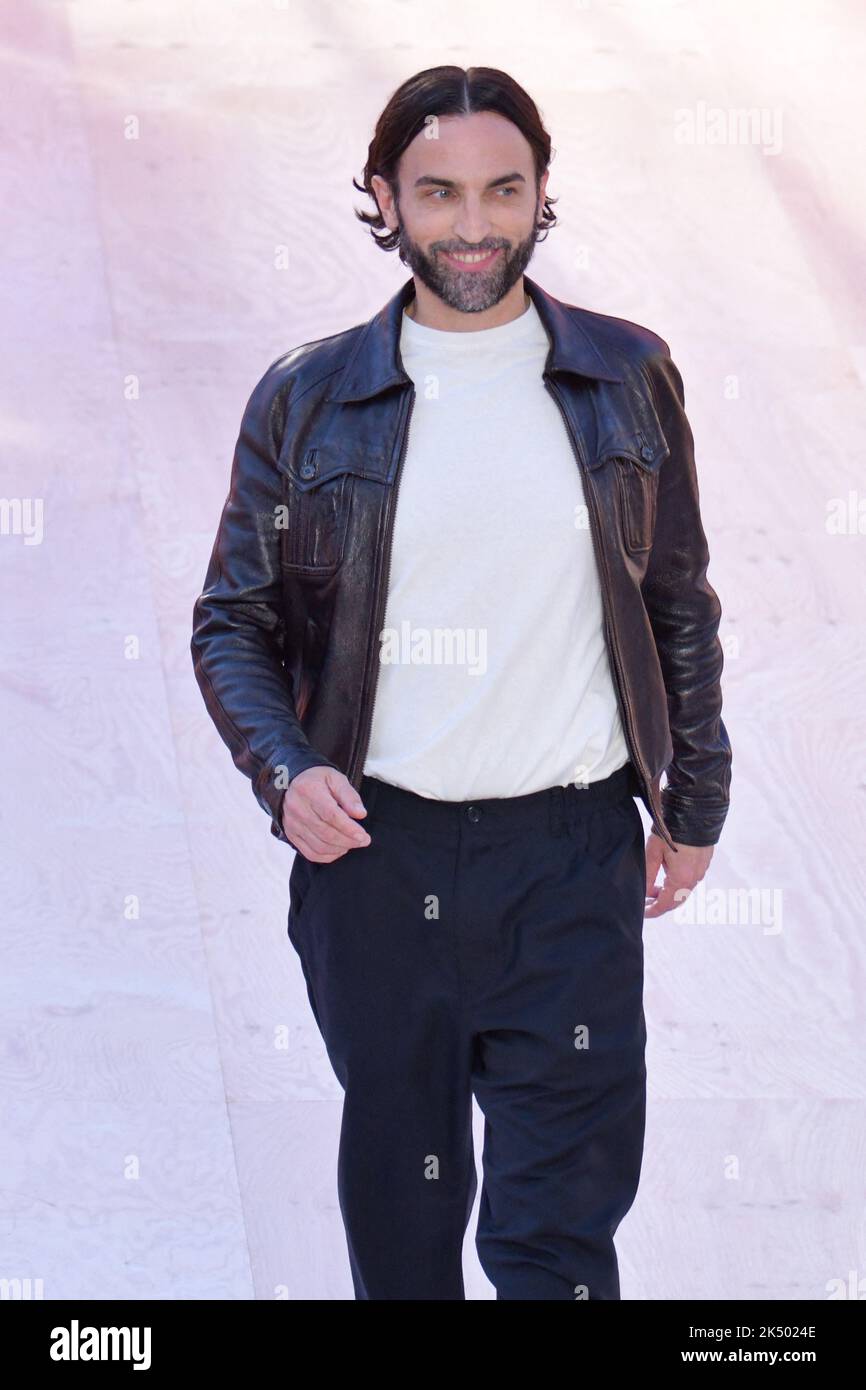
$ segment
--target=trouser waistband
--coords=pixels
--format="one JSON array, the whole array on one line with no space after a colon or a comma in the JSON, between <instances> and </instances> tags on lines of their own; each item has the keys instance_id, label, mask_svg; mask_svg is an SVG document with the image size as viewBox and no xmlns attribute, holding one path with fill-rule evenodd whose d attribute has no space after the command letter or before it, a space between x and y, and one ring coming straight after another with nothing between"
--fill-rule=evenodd
<instances>
[{"instance_id":1,"label":"trouser waistband","mask_svg":"<svg viewBox=\"0 0 866 1390\"><path fill-rule=\"evenodd\" d=\"M494 834L547 825L553 834L562 834L590 809L625 801L639 794L639 781L633 763L629 761L607 777L584 785L575 784L557 785L533 793L501 798L477 798L460 802L427 797L364 774L360 787L360 794L369 815L427 833L448 833L454 831L462 821Z\"/></svg>"}]
</instances>

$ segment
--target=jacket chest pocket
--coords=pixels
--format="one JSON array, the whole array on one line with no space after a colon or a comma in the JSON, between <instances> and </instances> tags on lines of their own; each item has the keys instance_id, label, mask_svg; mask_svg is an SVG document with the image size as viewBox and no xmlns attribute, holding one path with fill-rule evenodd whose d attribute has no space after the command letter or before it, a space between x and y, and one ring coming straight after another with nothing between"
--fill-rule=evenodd
<instances>
[{"instance_id":1,"label":"jacket chest pocket","mask_svg":"<svg viewBox=\"0 0 866 1390\"><path fill-rule=\"evenodd\" d=\"M600 461L616 469L616 483L623 541L628 552L638 556L652 548L655 527L660 468L669 457L669 448L661 435L638 432L632 438L605 454Z\"/></svg>"},{"instance_id":2,"label":"jacket chest pocket","mask_svg":"<svg viewBox=\"0 0 866 1390\"><path fill-rule=\"evenodd\" d=\"M284 475L282 523L280 527L280 558L283 570L314 575L327 575L337 570L342 563L356 474L363 470L349 455L310 448L296 465L281 462L280 467Z\"/></svg>"}]
</instances>

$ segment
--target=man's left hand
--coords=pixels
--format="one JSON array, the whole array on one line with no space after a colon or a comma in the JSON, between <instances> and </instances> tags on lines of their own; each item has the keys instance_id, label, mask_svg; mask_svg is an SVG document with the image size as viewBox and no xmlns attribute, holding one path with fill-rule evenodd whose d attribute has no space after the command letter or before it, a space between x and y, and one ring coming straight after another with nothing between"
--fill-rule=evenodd
<instances>
[{"instance_id":1,"label":"man's left hand","mask_svg":"<svg viewBox=\"0 0 866 1390\"><path fill-rule=\"evenodd\" d=\"M650 832L646 845L646 865L647 871L646 898L654 900L651 906L645 908L645 918L659 916L680 906L686 899L694 887L704 878L712 858L715 846L702 847L685 845L675 841L677 852L673 853L659 835ZM663 865L665 872L664 883L656 887L656 880L659 870Z\"/></svg>"}]
</instances>

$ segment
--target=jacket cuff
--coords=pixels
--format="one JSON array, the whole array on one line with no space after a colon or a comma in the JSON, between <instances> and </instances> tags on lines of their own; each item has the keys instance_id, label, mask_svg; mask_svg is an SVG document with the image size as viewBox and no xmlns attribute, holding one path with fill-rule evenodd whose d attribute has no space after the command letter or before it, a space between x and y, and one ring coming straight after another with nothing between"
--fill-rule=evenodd
<instances>
[{"instance_id":1,"label":"jacket cuff","mask_svg":"<svg viewBox=\"0 0 866 1390\"><path fill-rule=\"evenodd\" d=\"M720 838L729 807L729 803L710 803L686 797L667 788L662 789L661 796L662 810L665 823L673 840L686 846L705 847L715 845Z\"/></svg>"}]
</instances>

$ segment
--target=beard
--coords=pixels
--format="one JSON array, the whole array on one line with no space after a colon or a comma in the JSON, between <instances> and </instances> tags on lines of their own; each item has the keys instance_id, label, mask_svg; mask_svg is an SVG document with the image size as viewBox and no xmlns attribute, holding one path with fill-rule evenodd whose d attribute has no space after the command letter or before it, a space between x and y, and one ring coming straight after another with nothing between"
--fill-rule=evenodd
<instances>
[{"instance_id":1,"label":"beard","mask_svg":"<svg viewBox=\"0 0 866 1390\"><path fill-rule=\"evenodd\" d=\"M533 227L527 238L513 247L501 239L490 239L478 248L463 248L452 240L433 243L429 255L408 235L397 210L400 258L427 288L451 308L467 313L480 313L498 304L522 275L535 250L537 228ZM502 253L488 270L463 272L436 252L466 250L493 250L502 247Z\"/></svg>"}]
</instances>

